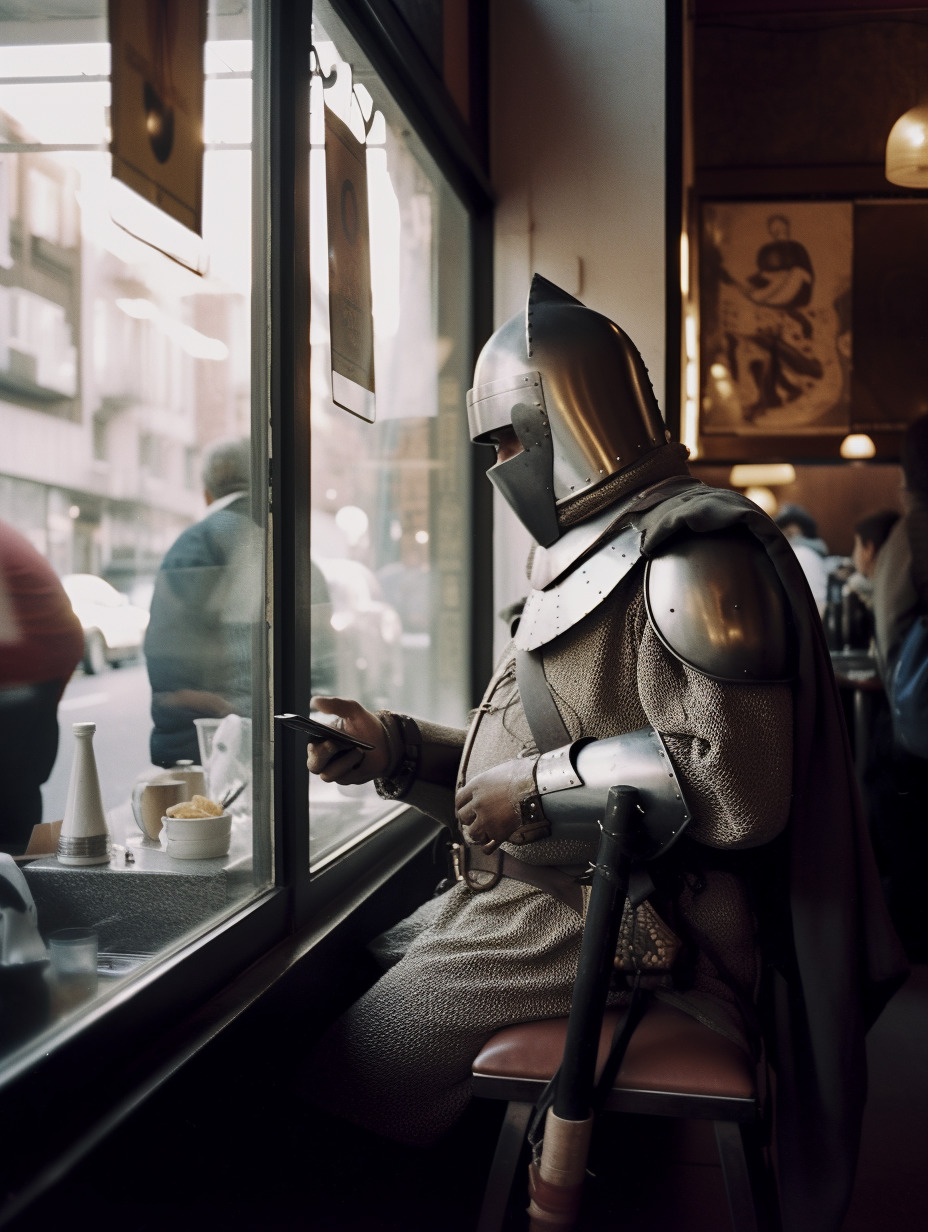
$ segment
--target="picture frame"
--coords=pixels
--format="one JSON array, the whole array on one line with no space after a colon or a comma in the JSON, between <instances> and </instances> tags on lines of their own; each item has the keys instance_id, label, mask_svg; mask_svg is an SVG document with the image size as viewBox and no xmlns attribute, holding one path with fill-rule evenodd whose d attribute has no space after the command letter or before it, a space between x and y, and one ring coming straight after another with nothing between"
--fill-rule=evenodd
<instances>
[{"instance_id":1,"label":"picture frame","mask_svg":"<svg viewBox=\"0 0 928 1232\"><path fill-rule=\"evenodd\" d=\"M852 201L702 201L698 224L698 289L700 324L699 431L702 437L768 438L841 437L849 433L852 413L854 206Z\"/></svg>"}]
</instances>

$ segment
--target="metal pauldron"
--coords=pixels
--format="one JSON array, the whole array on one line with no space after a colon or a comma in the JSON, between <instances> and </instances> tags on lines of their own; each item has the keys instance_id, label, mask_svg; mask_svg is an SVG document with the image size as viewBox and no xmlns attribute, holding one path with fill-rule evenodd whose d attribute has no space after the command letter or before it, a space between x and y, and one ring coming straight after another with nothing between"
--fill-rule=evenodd
<instances>
[{"instance_id":1,"label":"metal pauldron","mask_svg":"<svg viewBox=\"0 0 928 1232\"><path fill-rule=\"evenodd\" d=\"M602 817L610 786L625 784L636 787L641 811L640 837L636 843L635 855L642 859L652 859L666 851L678 838L689 822L691 813L675 769L659 734L650 727L602 740L583 739L540 756L535 771L536 782L544 813L550 823L552 839L585 837L585 831Z\"/></svg>"},{"instance_id":2,"label":"metal pauldron","mask_svg":"<svg viewBox=\"0 0 928 1232\"><path fill-rule=\"evenodd\" d=\"M649 622L660 641L677 659L714 679L730 683L747 684L787 682L796 671L789 602L772 561L759 541L739 528L675 538L665 552L649 560L645 574L644 593Z\"/></svg>"}]
</instances>

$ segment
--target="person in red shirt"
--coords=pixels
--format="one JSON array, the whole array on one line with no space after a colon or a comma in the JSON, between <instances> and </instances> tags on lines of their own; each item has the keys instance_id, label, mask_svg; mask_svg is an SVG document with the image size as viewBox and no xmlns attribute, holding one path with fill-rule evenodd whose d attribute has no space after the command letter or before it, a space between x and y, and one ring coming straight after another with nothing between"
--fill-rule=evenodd
<instances>
[{"instance_id":1,"label":"person in red shirt","mask_svg":"<svg viewBox=\"0 0 928 1232\"><path fill-rule=\"evenodd\" d=\"M49 778L57 754L58 737L57 707L65 687L84 651L83 629L53 568L22 534L0 520L0 850L19 855L26 847L34 825L42 820L41 785Z\"/></svg>"}]
</instances>

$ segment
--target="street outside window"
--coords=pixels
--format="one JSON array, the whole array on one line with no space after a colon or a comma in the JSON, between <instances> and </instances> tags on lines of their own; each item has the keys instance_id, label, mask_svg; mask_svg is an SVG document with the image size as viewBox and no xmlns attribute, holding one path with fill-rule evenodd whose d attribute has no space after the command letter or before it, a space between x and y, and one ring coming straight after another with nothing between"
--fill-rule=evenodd
<instances>
[{"instance_id":1,"label":"street outside window","mask_svg":"<svg viewBox=\"0 0 928 1232\"><path fill-rule=\"evenodd\" d=\"M251 477L266 474L266 461L253 461L250 359L251 269L251 5L209 5L205 66L203 227L196 272L161 252L150 236L117 224L116 195L130 192L111 175L108 6L103 0L62 21L42 6L17 6L16 21L0 18L0 574L0 760L5 798L0 808L4 924L0 980L17 978L30 962L43 968L42 978L0 1030L0 1054L36 1043L258 894L270 883L270 792L255 790L252 719L268 702L264 660L264 499ZM91 933L95 957L85 948L55 938L64 929ZM86 825L102 827L106 849L97 863L97 836ZM100 790L90 790L88 742ZM89 967L68 973L80 950ZM39 940L24 942L30 920Z\"/></svg>"}]
</instances>

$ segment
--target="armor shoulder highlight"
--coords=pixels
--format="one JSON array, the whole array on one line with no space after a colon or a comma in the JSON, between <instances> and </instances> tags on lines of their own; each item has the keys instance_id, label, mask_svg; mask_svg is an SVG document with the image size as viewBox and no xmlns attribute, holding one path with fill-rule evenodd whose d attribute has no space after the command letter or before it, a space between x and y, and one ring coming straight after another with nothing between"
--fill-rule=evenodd
<instances>
[{"instance_id":1,"label":"armor shoulder highlight","mask_svg":"<svg viewBox=\"0 0 928 1232\"><path fill-rule=\"evenodd\" d=\"M734 683L783 683L794 677L794 643L789 603L775 568L762 545L749 533L735 529L684 537L670 543L664 553L651 559L646 568L644 592L648 619L661 642L676 658L713 679Z\"/></svg>"}]
</instances>

